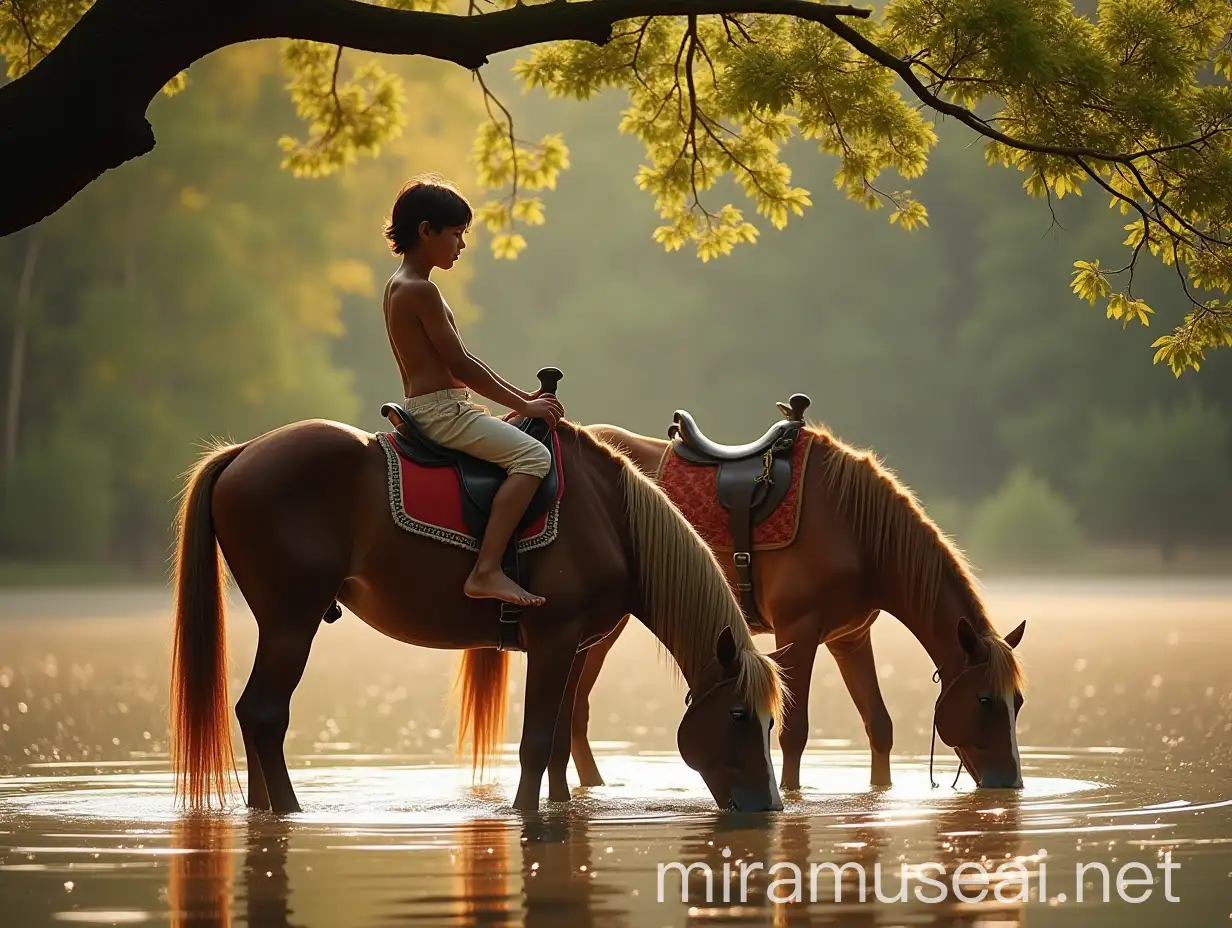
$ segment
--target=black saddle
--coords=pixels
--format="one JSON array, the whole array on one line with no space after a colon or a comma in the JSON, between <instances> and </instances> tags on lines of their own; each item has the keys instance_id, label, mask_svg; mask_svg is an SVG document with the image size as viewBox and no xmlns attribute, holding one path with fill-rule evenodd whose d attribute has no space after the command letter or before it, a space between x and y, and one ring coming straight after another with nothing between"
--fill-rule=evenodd
<instances>
[{"instance_id":1,"label":"black saddle","mask_svg":"<svg viewBox=\"0 0 1232 928\"><path fill-rule=\"evenodd\" d=\"M716 481L718 501L728 513L733 545L732 555L737 587L746 619L754 630L769 630L756 610L752 569L753 529L770 516L784 499L791 484L794 449L811 399L803 394L794 394L788 405L776 403L785 420L771 426L758 440L742 445L722 445L707 438L687 411L677 409L668 432L674 454L689 465L717 467Z\"/></svg>"},{"instance_id":2,"label":"black saddle","mask_svg":"<svg viewBox=\"0 0 1232 928\"><path fill-rule=\"evenodd\" d=\"M429 439L414 420L399 403L385 403L380 410L394 427L393 441L407 458L420 465L430 467L454 467L460 483L464 523L475 538L481 538L486 528L494 498L507 473L500 466L442 446ZM545 444L553 460L548 474L542 481L512 537L503 558L503 570L516 582L521 583L517 546L518 537L551 507L559 491L560 479L551 429L543 419L517 418L511 423ZM501 602L497 648L504 650L522 650L518 625L521 608L512 604ZM541 392L554 395L563 373L558 369L549 367L538 371ZM334 602L325 614L325 622L333 622L342 616L340 607Z\"/></svg>"},{"instance_id":3,"label":"black saddle","mask_svg":"<svg viewBox=\"0 0 1232 928\"><path fill-rule=\"evenodd\" d=\"M498 465L434 443L423 432L410 414L399 403L385 403L380 411L394 426L393 441L406 457L417 464L428 467L454 467L460 481L464 524L476 538L482 537L489 518L494 497L507 476L505 470ZM559 475L557 471L552 433L544 419L519 419L510 421L513 425L542 442L552 456L552 466L533 497L515 533L515 538L546 512L556 498L559 488Z\"/></svg>"}]
</instances>

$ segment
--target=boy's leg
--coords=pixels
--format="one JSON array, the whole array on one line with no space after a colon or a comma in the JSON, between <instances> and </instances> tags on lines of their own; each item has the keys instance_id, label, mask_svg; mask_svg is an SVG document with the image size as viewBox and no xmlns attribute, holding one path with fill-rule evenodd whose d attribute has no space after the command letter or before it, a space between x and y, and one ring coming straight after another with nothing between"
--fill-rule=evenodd
<instances>
[{"instance_id":1,"label":"boy's leg","mask_svg":"<svg viewBox=\"0 0 1232 928\"><path fill-rule=\"evenodd\" d=\"M418 423L432 441L498 464L507 470L508 476L496 494L475 566L464 587L466 595L477 598L493 598L520 605L542 605L544 598L526 591L504 574L500 562L518 524L551 464L550 454L541 442L471 403L465 400L409 409Z\"/></svg>"},{"instance_id":2,"label":"boy's leg","mask_svg":"<svg viewBox=\"0 0 1232 928\"><path fill-rule=\"evenodd\" d=\"M476 598L494 598L521 605L532 606L542 605L545 601L544 597L526 591L503 572L502 559L518 523L543 479L527 473L510 473L502 484L494 498L489 520L481 543L475 566L464 585L464 594Z\"/></svg>"}]
</instances>

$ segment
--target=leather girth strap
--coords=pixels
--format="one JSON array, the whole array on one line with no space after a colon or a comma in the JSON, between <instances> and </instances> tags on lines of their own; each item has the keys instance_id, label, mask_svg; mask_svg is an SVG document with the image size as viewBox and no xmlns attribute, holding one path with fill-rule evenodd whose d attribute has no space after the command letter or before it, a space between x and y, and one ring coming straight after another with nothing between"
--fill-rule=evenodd
<instances>
[{"instance_id":1,"label":"leather girth strap","mask_svg":"<svg viewBox=\"0 0 1232 928\"><path fill-rule=\"evenodd\" d=\"M761 624L754 596L752 559L753 545L754 510L768 492L772 478L768 472L763 457L753 457L726 463L722 467L725 479L721 487L721 501L729 512L729 526L732 536L733 552L732 556L737 590L747 621L752 625ZM790 447L793 443L789 437L785 443Z\"/></svg>"}]
</instances>

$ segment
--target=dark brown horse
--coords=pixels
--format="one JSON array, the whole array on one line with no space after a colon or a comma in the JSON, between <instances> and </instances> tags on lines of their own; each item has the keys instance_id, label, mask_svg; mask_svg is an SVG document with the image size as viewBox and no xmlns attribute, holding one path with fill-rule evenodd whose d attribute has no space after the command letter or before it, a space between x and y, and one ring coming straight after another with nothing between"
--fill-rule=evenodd
<instances>
[{"instance_id":1,"label":"dark brown horse","mask_svg":"<svg viewBox=\"0 0 1232 928\"><path fill-rule=\"evenodd\" d=\"M787 685L794 697L779 736L783 755L782 788L799 789L801 759L809 733L808 694L816 650L824 643L830 650L864 723L872 751L872 785L889 786L893 726L879 689L869 629L882 609L895 615L925 648L939 671L940 695L936 710L937 735L957 752L967 770L982 787L1022 787L1015 721L1022 705L1023 674L1013 650L1023 637L1025 621L1002 639L989 620L964 557L925 514L912 495L872 454L855 450L822 428L805 429L813 442L802 479L803 498L796 537L789 546L754 554L757 609L772 627ZM603 783L587 740L588 698L606 656L620 631L589 652L574 707L572 753L583 785ZM627 453L645 474L655 478L669 442L610 426L592 426L591 431Z\"/></svg>"},{"instance_id":2,"label":"dark brown horse","mask_svg":"<svg viewBox=\"0 0 1232 928\"><path fill-rule=\"evenodd\" d=\"M391 516L385 454L373 435L338 423L315 420L289 425L242 444L217 447L204 456L189 478L181 506L177 566L177 614L172 676L172 741L178 793L197 809L228 792L227 770L233 768L228 712L221 552L259 627L252 673L236 707L248 762L248 805L283 812L299 809L283 753L291 700L323 617L335 598L371 626L394 639L426 647L465 650L462 673L462 732L471 731L476 766L500 744L505 714L507 652L498 650L498 604L464 597L462 589L474 555L400 530ZM781 807L769 751L769 730L785 701L776 662L758 650L711 551L658 488L625 459L583 430L563 422L558 428L565 486L556 541L525 556L524 575L548 603L523 614L520 638L528 658L517 809L537 809L542 779L551 762L550 799L570 798L563 771L569 757L571 708L588 647L603 638L630 612L639 615L674 659L694 697L680 724L677 741L685 761L702 776L719 806L761 811Z\"/></svg>"}]
</instances>

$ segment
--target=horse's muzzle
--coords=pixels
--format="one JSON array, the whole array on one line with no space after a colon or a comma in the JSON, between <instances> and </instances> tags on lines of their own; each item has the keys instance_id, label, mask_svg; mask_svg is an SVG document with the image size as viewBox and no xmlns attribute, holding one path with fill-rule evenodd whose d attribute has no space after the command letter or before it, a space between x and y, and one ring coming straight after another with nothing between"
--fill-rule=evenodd
<instances>
[{"instance_id":1,"label":"horse's muzzle","mask_svg":"<svg viewBox=\"0 0 1232 928\"><path fill-rule=\"evenodd\" d=\"M781 798L776 789L770 790L750 790L733 785L731 789L731 801L729 805L729 810L743 812L761 812L782 811L784 807Z\"/></svg>"}]
</instances>

